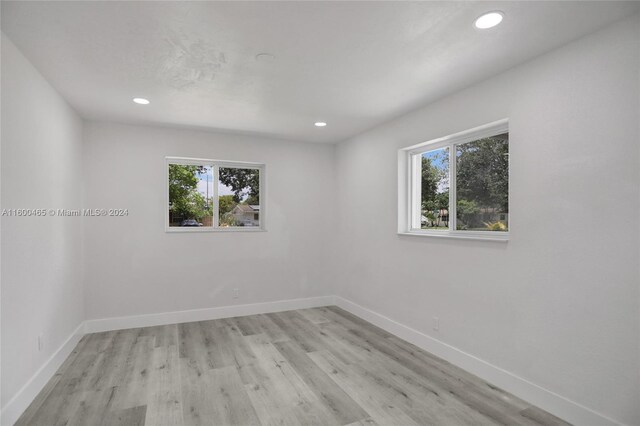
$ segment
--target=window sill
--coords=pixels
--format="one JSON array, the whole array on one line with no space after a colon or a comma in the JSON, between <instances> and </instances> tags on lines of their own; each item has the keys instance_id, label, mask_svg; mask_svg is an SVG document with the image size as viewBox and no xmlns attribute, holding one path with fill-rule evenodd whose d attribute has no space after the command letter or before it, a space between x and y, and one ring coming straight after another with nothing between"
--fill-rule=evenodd
<instances>
[{"instance_id":1,"label":"window sill","mask_svg":"<svg viewBox=\"0 0 640 426\"><path fill-rule=\"evenodd\" d=\"M470 231L466 232L438 231L407 231L405 232L398 232L398 235L405 236L431 237L440 238L476 240L499 242L508 242L510 234L501 232L500 234L485 234L485 232L474 232Z\"/></svg>"},{"instance_id":2,"label":"window sill","mask_svg":"<svg viewBox=\"0 0 640 426\"><path fill-rule=\"evenodd\" d=\"M217 228L208 227L204 229L201 227L186 228L178 227L172 227L165 230L166 233L216 233L239 232L266 232L266 229L259 227L239 227Z\"/></svg>"}]
</instances>

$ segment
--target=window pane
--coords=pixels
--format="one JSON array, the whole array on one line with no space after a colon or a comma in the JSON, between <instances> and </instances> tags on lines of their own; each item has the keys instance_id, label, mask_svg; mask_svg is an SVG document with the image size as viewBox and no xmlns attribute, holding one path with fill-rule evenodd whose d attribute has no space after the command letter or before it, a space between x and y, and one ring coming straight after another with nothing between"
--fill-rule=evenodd
<instances>
[{"instance_id":1,"label":"window pane","mask_svg":"<svg viewBox=\"0 0 640 426\"><path fill-rule=\"evenodd\" d=\"M169 164L169 227L213 227L213 180L212 167L205 165L189 165Z\"/></svg>"},{"instance_id":2,"label":"window pane","mask_svg":"<svg viewBox=\"0 0 640 426\"><path fill-rule=\"evenodd\" d=\"M508 231L508 177L509 164L508 141L508 133L481 139L464 144L456 145L456 167L457 229L473 231Z\"/></svg>"},{"instance_id":3,"label":"window pane","mask_svg":"<svg viewBox=\"0 0 640 426\"><path fill-rule=\"evenodd\" d=\"M260 226L260 216L259 169L234 168L230 167L220 167L219 172L219 183L218 187L219 205L219 227Z\"/></svg>"},{"instance_id":4,"label":"window pane","mask_svg":"<svg viewBox=\"0 0 640 426\"><path fill-rule=\"evenodd\" d=\"M449 223L449 147L426 152L421 155L421 229L448 229Z\"/></svg>"}]
</instances>

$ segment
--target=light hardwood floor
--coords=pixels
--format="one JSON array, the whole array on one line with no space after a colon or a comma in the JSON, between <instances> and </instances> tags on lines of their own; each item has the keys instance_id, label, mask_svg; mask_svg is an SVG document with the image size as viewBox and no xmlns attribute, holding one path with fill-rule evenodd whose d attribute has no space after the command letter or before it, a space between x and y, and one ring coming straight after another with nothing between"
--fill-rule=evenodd
<instances>
[{"instance_id":1,"label":"light hardwood floor","mask_svg":"<svg viewBox=\"0 0 640 426\"><path fill-rule=\"evenodd\" d=\"M553 425L566 424L559 419L400 339L336 307L326 307L244 317L91 334L84 336L72 354L18 421L17 425L246 425L495 425Z\"/></svg>"}]
</instances>

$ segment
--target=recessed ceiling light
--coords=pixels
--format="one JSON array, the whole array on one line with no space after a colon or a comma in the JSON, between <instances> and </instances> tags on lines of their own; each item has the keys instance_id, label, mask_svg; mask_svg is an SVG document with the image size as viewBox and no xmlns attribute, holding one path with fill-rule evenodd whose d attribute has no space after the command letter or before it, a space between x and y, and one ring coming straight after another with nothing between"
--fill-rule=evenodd
<instances>
[{"instance_id":1,"label":"recessed ceiling light","mask_svg":"<svg viewBox=\"0 0 640 426\"><path fill-rule=\"evenodd\" d=\"M147 99L143 98L133 98L133 102L138 104L145 105L149 104L151 102Z\"/></svg>"},{"instance_id":2,"label":"recessed ceiling light","mask_svg":"<svg viewBox=\"0 0 640 426\"><path fill-rule=\"evenodd\" d=\"M503 19L504 15L501 11L495 11L489 12L484 14L476 19L474 24L476 28L481 29L486 29L494 27L501 23Z\"/></svg>"},{"instance_id":3,"label":"recessed ceiling light","mask_svg":"<svg viewBox=\"0 0 640 426\"><path fill-rule=\"evenodd\" d=\"M328 124L325 122L315 122L315 126L318 127L324 127Z\"/></svg>"}]
</instances>

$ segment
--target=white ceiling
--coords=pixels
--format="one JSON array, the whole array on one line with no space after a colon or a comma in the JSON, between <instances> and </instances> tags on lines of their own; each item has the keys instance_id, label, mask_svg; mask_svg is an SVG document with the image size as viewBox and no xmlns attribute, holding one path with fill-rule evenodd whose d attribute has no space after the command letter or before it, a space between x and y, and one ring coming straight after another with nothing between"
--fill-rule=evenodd
<instances>
[{"instance_id":1,"label":"white ceiling","mask_svg":"<svg viewBox=\"0 0 640 426\"><path fill-rule=\"evenodd\" d=\"M304 141L337 142L499 72L639 10L639 2L201 2L20 2L2 1L2 29L84 118L135 123L150 123L248 133ZM497 28L481 31L471 25L477 16L492 9L505 11L505 20ZM267 51L277 58L270 62L257 61L254 56ZM131 103L132 97L148 97L152 103L146 107ZM313 127L314 121L328 121L326 128Z\"/></svg>"}]
</instances>

